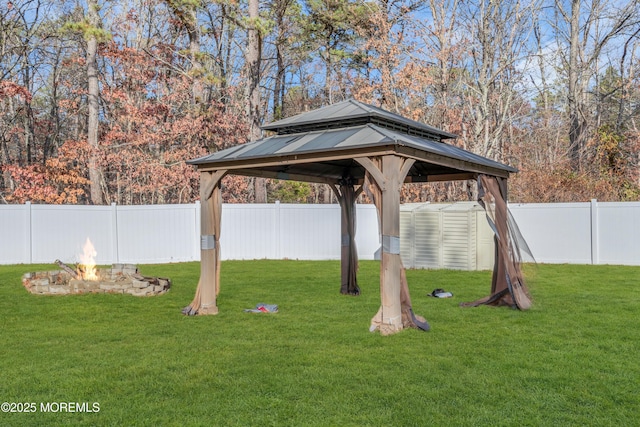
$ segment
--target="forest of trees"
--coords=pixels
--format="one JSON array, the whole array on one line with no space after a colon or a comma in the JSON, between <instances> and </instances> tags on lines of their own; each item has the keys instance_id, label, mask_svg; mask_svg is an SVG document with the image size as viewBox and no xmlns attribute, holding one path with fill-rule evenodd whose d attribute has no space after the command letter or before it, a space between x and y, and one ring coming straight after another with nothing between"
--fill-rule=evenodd
<instances>
[{"instance_id":1,"label":"forest of trees","mask_svg":"<svg viewBox=\"0 0 640 427\"><path fill-rule=\"evenodd\" d=\"M184 161L262 136L259 125L352 97L459 135L453 143L470 151L515 166L521 171L510 180L510 202L561 202L590 200L640 201L640 0L87 0L0 0L0 203L141 204L193 202L198 196L198 173ZM223 181L225 202L332 202L328 186L229 176ZM404 201L467 199L471 183L461 183L405 185Z\"/></svg>"}]
</instances>

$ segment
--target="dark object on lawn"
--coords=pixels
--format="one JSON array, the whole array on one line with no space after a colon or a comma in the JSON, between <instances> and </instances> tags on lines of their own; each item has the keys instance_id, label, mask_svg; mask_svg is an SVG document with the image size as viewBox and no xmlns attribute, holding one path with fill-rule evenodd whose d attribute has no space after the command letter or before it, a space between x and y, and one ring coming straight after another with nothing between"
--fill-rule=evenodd
<instances>
[{"instance_id":1,"label":"dark object on lawn","mask_svg":"<svg viewBox=\"0 0 640 427\"><path fill-rule=\"evenodd\" d=\"M450 292L445 291L444 289L439 288L434 290L433 289L432 293L428 294L428 296L439 298L449 298L453 296L454 295Z\"/></svg>"},{"instance_id":2,"label":"dark object on lawn","mask_svg":"<svg viewBox=\"0 0 640 427\"><path fill-rule=\"evenodd\" d=\"M417 318L412 309L411 307L409 310L410 312L411 318L416 327L424 331L429 331L430 329L430 324L423 318Z\"/></svg>"},{"instance_id":3,"label":"dark object on lawn","mask_svg":"<svg viewBox=\"0 0 640 427\"><path fill-rule=\"evenodd\" d=\"M247 309L243 310L246 312L261 313L274 313L278 312L278 305L272 304L270 304L258 303L254 309Z\"/></svg>"}]
</instances>

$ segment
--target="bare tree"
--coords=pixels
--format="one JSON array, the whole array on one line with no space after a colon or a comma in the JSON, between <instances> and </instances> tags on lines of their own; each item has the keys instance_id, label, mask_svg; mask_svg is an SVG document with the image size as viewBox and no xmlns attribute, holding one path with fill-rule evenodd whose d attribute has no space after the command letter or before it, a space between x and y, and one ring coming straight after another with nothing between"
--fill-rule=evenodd
<instances>
[{"instance_id":1,"label":"bare tree","mask_svg":"<svg viewBox=\"0 0 640 427\"><path fill-rule=\"evenodd\" d=\"M580 169L589 134L591 119L591 111L589 87L598 72L599 61L607 46L630 31L635 32L640 24L640 3L636 0L621 3L611 0L573 0L567 1L555 0L555 14L553 22L558 39L562 64L562 72L566 77L568 90L566 96L569 115L569 141L568 154L574 169ZM569 48L567 56L567 49L562 49L563 45Z\"/></svg>"},{"instance_id":2,"label":"bare tree","mask_svg":"<svg viewBox=\"0 0 640 427\"><path fill-rule=\"evenodd\" d=\"M425 90L431 102L424 107L424 120L431 125L456 133L461 131L461 122L464 110L462 102L464 89L464 64L466 52L466 41L459 30L460 26L460 0L429 0L427 12L430 19L424 21L419 33L424 45L424 55L428 64L424 67L428 69L429 84L425 86Z\"/></svg>"},{"instance_id":3,"label":"bare tree","mask_svg":"<svg viewBox=\"0 0 640 427\"><path fill-rule=\"evenodd\" d=\"M470 2L464 10L461 16L464 27L471 36L469 43L470 63L468 67L470 74L468 101L467 108L472 121L472 131L469 136L468 147L479 154L501 161L503 154L503 143L507 135L511 120L512 111L518 96L516 89L521 77L518 66L529 57L528 43L539 4L535 2L524 2L520 0L498 1L481 0Z\"/></svg>"},{"instance_id":4,"label":"bare tree","mask_svg":"<svg viewBox=\"0 0 640 427\"><path fill-rule=\"evenodd\" d=\"M301 34L301 8L297 0L271 0L267 6L269 11L269 16L274 26L274 30L265 41L265 60L267 66L263 75L263 81L272 82L266 86L274 87L271 98L271 108L273 119L277 120L283 118L285 106L285 95L288 88L287 77L295 66L303 61L307 54ZM301 108L300 104L293 107Z\"/></svg>"}]
</instances>

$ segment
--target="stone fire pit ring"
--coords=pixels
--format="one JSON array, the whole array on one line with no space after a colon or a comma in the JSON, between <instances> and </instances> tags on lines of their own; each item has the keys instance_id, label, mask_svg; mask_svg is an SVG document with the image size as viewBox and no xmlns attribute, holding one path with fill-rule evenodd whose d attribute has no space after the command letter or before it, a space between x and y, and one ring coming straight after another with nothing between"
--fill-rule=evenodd
<instances>
[{"instance_id":1,"label":"stone fire pit ring","mask_svg":"<svg viewBox=\"0 0 640 427\"><path fill-rule=\"evenodd\" d=\"M113 264L111 268L100 268L96 270L97 280L85 280L75 277L70 272L63 270L42 271L25 273L22 278L22 283L30 293L44 295L57 295L99 293L127 294L137 296L151 296L164 294L170 289L171 283L170 279L144 276L139 273L136 265L130 264Z\"/></svg>"}]
</instances>

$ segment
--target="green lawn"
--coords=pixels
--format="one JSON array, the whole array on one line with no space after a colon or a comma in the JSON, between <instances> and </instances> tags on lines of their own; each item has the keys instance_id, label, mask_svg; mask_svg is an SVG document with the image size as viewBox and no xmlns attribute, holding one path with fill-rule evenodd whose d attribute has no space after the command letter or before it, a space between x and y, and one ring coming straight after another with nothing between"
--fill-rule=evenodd
<instances>
[{"instance_id":1,"label":"green lawn","mask_svg":"<svg viewBox=\"0 0 640 427\"><path fill-rule=\"evenodd\" d=\"M37 413L0 413L0 425L77 425L224 426L228 425L413 426L586 426L640 426L640 268L611 266L538 265L530 284L535 307L527 312L491 307L461 308L457 305L489 294L490 272L407 271L415 313L426 316L433 329L427 333L411 329L389 337L368 333L369 322L379 306L378 262L361 262L359 280L363 293L359 298L339 295L339 262L267 261L223 262L218 316L184 317L179 311L192 300L199 273L198 263L140 266L142 274L171 277L174 287L164 296L142 298L125 295L32 296L20 285L23 272L55 268L51 266L0 266L0 314L2 321L0 352L0 402L37 403ZM41 413L40 402L98 402L99 413ZM252 314L242 312L260 302L279 304L279 314ZM425 296L436 287L454 292L454 299L436 299Z\"/></svg>"}]
</instances>

